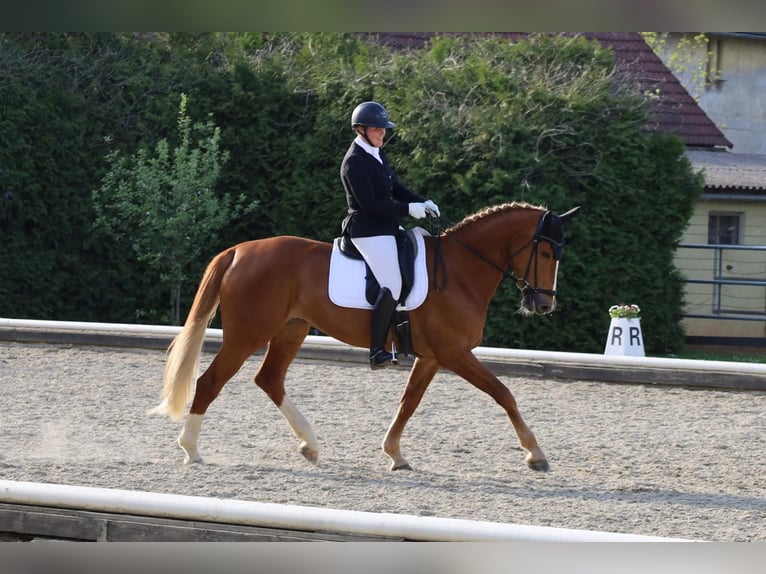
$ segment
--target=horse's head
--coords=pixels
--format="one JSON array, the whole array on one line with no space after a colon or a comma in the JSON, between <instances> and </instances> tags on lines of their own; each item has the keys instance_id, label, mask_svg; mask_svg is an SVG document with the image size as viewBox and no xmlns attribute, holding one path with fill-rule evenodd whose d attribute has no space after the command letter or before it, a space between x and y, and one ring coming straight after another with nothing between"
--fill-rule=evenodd
<instances>
[{"instance_id":1,"label":"horse's head","mask_svg":"<svg viewBox=\"0 0 766 574\"><path fill-rule=\"evenodd\" d=\"M521 308L522 313L544 315L552 312L556 305L556 291L558 267L564 244L564 226L567 220L573 217L580 208L578 206L561 215L546 210L539 220L531 240L512 257L513 276L522 295Z\"/></svg>"}]
</instances>

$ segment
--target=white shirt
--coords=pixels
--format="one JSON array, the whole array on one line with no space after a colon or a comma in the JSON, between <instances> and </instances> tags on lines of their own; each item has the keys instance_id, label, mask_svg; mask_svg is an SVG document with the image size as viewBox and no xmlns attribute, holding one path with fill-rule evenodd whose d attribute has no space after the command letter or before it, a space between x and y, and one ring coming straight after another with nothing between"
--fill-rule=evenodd
<instances>
[{"instance_id":1,"label":"white shirt","mask_svg":"<svg viewBox=\"0 0 766 574\"><path fill-rule=\"evenodd\" d=\"M368 153L378 160L382 165L382 160L380 156L380 151L378 147L373 146L366 142L362 136L358 135L354 141L358 145Z\"/></svg>"}]
</instances>

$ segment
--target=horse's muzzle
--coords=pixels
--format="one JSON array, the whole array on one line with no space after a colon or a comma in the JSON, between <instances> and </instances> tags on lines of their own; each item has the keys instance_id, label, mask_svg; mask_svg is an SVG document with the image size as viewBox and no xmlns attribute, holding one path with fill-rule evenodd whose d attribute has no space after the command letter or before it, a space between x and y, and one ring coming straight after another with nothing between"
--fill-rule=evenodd
<instances>
[{"instance_id":1,"label":"horse's muzzle","mask_svg":"<svg viewBox=\"0 0 766 574\"><path fill-rule=\"evenodd\" d=\"M553 312L556 306L556 299L555 294L549 294L531 290L523 293L522 304L523 308L529 313L539 315L545 315Z\"/></svg>"}]
</instances>

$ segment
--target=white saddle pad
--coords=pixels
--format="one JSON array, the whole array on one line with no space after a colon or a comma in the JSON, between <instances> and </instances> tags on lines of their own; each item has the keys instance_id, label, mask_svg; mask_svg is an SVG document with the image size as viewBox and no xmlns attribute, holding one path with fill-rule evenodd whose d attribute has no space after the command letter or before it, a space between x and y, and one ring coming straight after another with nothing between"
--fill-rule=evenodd
<instances>
[{"instance_id":1,"label":"white saddle pad","mask_svg":"<svg viewBox=\"0 0 766 574\"><path fill-rule=\"evenodd\" d=\"M329 298L335 304L342 307L369 309L373 307L367 300L365 294L366 276L366 267L364 261L352 259L342 254L339 249L339 237L334 240L330 263L329 278ZM413 286L404 304L398 305L397 310L411 310L420 306L426 298L428 291L428 279L423 235L430 235L425 229L417 227L412 229L416 244L416 254Z\"/></svg>"}]
</instances>

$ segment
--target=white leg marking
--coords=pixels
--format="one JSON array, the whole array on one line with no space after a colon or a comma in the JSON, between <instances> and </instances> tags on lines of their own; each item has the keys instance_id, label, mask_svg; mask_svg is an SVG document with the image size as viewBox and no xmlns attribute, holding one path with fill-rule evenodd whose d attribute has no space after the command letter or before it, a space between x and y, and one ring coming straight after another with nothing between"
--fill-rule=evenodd
<instances>
[{"instance_id":1,"label":"white leg marking","mask_svg":"<svg viewBox=\"0 0 766 574\"><path fill-rule=\"evenodd\" d=\"M312 463L316 463L318 456L318 442L310 424L294 404L289 397L285 394L279 409L288 422L293 432L298 439L302 441L300 449L304 457Z\"/></svg>"},{"instance_id":2,"label":"white leg marking","mask_svg":"<svg viewBox=\"0 0 766 574\"><path fill-rule=\"evenodd\" d=\"M184 464L189 464L198 462L202 463L203 461L197 449L197 443L203 418L203 415L193 414L188 414L182 430L177 441L180 447L185 451L186 455L184 460Z\"/></svg>"}]
</instances>

